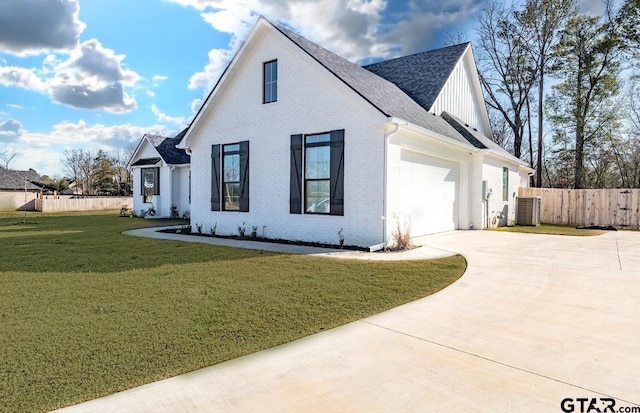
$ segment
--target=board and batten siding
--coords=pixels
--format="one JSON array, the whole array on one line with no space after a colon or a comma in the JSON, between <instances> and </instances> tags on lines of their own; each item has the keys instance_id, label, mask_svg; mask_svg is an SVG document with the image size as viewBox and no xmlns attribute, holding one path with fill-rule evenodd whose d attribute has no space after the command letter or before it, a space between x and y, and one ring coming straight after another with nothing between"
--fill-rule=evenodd
<instances>
[{"instance_id":1,"label":"board and batten siding","mask_svg":"<svg viewBox=\"0 0 640 413\"><path fill-rule=\"evenodd\" d=\"M467 58L463 57L455 67L440 93L434 102L430 110L434 114L439 115L445 111L457 117L486 136L491 136L491 131L487 130L487 126L483 121L483 116L479 108L484 106L484 101L478 101L478 97L474 92L475 88L472 87L473 80Z\"/></svg>"},{"instance_id":2,"label":"board and batten siding","mask_svg":"<svg viewBox=\"0 0 640 413\"><path fill-rule=\"evenodd\" d=\"M566 189L544 188L519 188L519 197L541 197L541 223L582 226L610 226L626 229L640 229L640 189Z\"/></svg>"}]
</instances>

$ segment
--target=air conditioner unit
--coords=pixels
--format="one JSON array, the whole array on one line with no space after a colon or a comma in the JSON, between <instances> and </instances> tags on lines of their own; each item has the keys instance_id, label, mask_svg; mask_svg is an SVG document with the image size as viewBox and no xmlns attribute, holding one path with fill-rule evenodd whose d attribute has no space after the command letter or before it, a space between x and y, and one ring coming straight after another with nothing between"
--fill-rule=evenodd
<instances>
[{"instance_id":1,"label":"air conditioner unit","mask_svg":"<svg viewBox=\"0 0 640 413\"><path fill-rule=\"evenodd\" d=\"M516 225L536 226L540 225L540 221L541 197L518 197L516 201Z\"/></svg>"}]
</instances>

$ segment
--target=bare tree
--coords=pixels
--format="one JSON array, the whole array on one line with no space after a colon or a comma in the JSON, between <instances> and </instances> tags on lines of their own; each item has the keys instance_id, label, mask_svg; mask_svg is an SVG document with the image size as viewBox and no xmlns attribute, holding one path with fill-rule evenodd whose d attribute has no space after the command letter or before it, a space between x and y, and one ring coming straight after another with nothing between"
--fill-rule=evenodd
<instances>
[{"instance_id":1,"label":"bare tree","mask_svg":"<svg viewBox=\"0 0 640 413\"><path fill-rule=\"evenodd\" d=\"M527 0L522 11L515 15L524 36L532 40L526 44L530 45L529 51L536 64L538 79L538 139L536 177L536 186L541 186L542 182L543 127L544 115L544 83L547 70L550 64L554 61L553 46L557 43L559 30L564 27L569 18L577 13L576 0Z\"/></svg>"},{"instance_id":2,"label":"bare tree","mask_svg":"<svg viewBox=\"0 0 640 413\"><path fill-rule=\"evenodd\" d=\"M500 114L508 126L513 137L513 154L519 159L522 154L522 145L525 133L525 127L529 120L526 109L530 93L537 81L537 70L536 63L529 52L528 39L522 36L522 31L518 26L518 22L514 17L516 13L501 2L491 1L482 12L479 18L480 51L479 58L481 68L480 79L486 95L486 102L489 107Z\"/></svg>"},{"instance_id":3,"label":"bare tree","mask_svg":"<svg viewBox=\"0 0 640 413\"><path fill-rule=\"evenodd\" d=\"M5 169L9 169L9 163L15 158L16 154L14 153L12 154L0 153L0 161L2 161L3 165L1 166Z\"/></svg>"}]
</instances>

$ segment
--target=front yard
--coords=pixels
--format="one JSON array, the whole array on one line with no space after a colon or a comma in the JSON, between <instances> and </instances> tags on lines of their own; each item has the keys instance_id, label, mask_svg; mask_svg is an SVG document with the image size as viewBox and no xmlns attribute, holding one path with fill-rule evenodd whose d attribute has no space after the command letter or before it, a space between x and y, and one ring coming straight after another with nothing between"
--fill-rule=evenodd
<instances>
[{"instance_id":1,"label":"front yard","mask_svg":"<svg viewBox=\"0 0 640 413\"><path fill-rule=\"evenodd\" d=\"M321 258L243 250L199 244L154 240L120 235L123 230L151 225L158 221L118 217L117 213L52 215L29 213L25 226L19 213L0 213L0 412L46 411L197 369L284 343L379 312L436 292L460 277L467 265L461 256L422 262L375 262Z\"/></svg>"}]
</instances>

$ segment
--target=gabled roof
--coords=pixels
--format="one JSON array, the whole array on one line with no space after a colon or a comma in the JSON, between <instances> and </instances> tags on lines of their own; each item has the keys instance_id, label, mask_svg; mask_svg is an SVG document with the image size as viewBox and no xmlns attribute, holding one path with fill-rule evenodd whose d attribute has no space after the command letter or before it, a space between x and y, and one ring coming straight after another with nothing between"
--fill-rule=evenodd
<instances>
[{"instance_id":1,"label":"gabled roof","mask_svg":"<svg viewBox=\"0 0 640 413\"><path fill-rule=\"evenodd\" d=\"M168 165L181 165L190 164L190 157L184 149L180 149L176 147L180 142L189 128L186 128L173 138L164 137L159 135L145 134L138 145L131 158L129 166L137 166L154 165L161 159ZM132 163L145 140L154 147L161 158L156 158L158 157L139 159Z\"/></svg>"},{"instance_id":2,"label":"gabled roof","mask_svg":"<svg viewBox=\"0 0 640 413\"><path fill-rule=\"evenodd\" d=\"M35 170L31 169L27 171L11 170L0 167L0 190L25 190L25 179L26 177L27 187L26 185L28 191L36 190L40 190L42 186L41 182L41 178Z\"/></svg>"},{"instance_id":3,"label":"gabled roof","mask_svg":"<svg viewBox=\"0 0 640 413\"><path fill-rule=\"evenodd\" d=\"M471 43L467 42L460 44L442 48L393 59L365 66L363 68L393 83L426 110L430 110L451 74Z\"/></svg>"},{"instance_id":4,"label":"gabled roof","mask_svg":"<svg viewBox=\"0 0 640 413\"><path fill-rule=\"evenodd\" d=\"M173 138L168 138L155 135L145 135L150 143L154 146L164 161L170 165L190 164L190 157L185 150L176 148L176 145L180 142L181 138L179 135Z\"/></svg>"},{"instance_id":5,"label":"gabled roof","mask_svg":"<svg viewBox=\"0 0 640 413\"><path fill-rule=\"evenodd\" d=\"M263 19L289 39L353 90L375 107L387 117L393 117L401 119L450 138L459 142L467 143L450 125L441 118L431 114L393 83L333 53L289 30L268 20Z\"/></svg>"}]
</instances>

